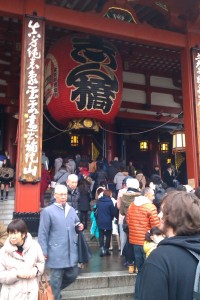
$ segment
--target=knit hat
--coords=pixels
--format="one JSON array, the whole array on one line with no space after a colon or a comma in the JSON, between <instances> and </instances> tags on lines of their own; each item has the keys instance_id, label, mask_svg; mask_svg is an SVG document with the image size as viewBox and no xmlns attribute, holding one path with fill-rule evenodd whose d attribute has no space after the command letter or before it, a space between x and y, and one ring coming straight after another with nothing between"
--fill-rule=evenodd
<instances>
[{"instance_id":1,"label":"knit hat","mask_svg":"<svg viewBox=\"0 0 200 300\"><path fill-rule=\"evenodd\" d=\"M133 178L128 178L126 181L126 187L129 188L139 189L139 181L137 179Z\"/></svg>"}]
</instances>

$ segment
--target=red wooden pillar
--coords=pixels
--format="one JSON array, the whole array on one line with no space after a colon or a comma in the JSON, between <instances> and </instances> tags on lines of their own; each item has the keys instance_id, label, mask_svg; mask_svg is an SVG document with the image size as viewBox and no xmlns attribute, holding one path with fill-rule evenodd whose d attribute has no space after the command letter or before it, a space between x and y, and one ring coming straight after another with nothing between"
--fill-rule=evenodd
<instances>
[{"instance_id":1,"label":"red wooden pillar","mask_svg":"<svg viewBox=\"0 0 200 300\"><path fill-rule=\"evenodd\" d=\"M110 124L106 126L106 154L106 158L108 162L112 161L116 155L116 134L114 134L115 130L114 124Z\"/></svg>"},{"instance_id":2,"label":"red wooden pillar","mask_svg":"<svg viewBox=\"0 0 200 300\"><path fill-rule=\"evenodd\" d=\"M43 83L44 79L43 76L44 64L43 60L44 44L44 37L43 33L41 39L39 38L41 42L39 46L40 47L39 51L41 55L40 71L41 76L39 84L40 85L40 89L37 94L39 94L38 99L38 107L36 107L40 114L34 113L34 106L27 108L32 110L30 113L24 113L23 107L27 106L26 100L26 89L29 90L29 94L27 97L29 97L30 103L32 105L31 103L36 95L32 96L33 92L32 87L33 89L32 83L27 81L28 72L26 62L28 50L32 45L24 43L27 39L26 32L28 32L28 27L27 22L25 22L25 15L31 16L44 17L45 0L24 0L24 17L23 21L22 44L21 69L20 88L20 106L19 117L18 140L17 160L16 179L15 212L38 212L40 206L39 202L40 196L40 183L36 181L30 182L29 181L25 182L20 181L20 176L23 177L23 170L26 168L22 168L22 161L26 159L22 157L23 150L25 152L25 147L29 146L34 148L34 141L31 145L27 143L27 136L29 133L29 128L27 127L26 133L25 135L24 126L29 126L31 123L30 115L37 118L42 118L43 112ZM41 176L41 155L42 149L41 145L42 133L42 121L40 121L37 130L39 138L37 156L38 160L35 160L35 164L34 168L37 169L38 176ZM34 134L33 128L35 124L32 127L30 134ZM36 34L34 40L34 45L37 39ZM29 119L30 121L29 125L26 124ZM30 62L30 64L36 62L34 61ZM30 84L30 88L26 86ZM37 58L35 54L35 59ZM32 122L36 120L32 120Z\"/></svg>"},{"instance_id":3,"label":"red wooden pillar","mask_svg":"<svg viewBox=\"0 0 200 300\"><path fill-rule=\"evenodd\" d=\"M196 45L196 44L200 44L200 35L195 35L191 33L187 33L187 45L185 49L181 53L181 60L182 82L183 101L184 121L184 125L186 141L186 154L187 170L188 184L194 187L198 187L198 168L199 168L197 160L197 141L195 127L195 112L193 94L192 69L190 49ZM197 135L200 135L200 132L197 132Z\"/></svg>"}]
</instances>

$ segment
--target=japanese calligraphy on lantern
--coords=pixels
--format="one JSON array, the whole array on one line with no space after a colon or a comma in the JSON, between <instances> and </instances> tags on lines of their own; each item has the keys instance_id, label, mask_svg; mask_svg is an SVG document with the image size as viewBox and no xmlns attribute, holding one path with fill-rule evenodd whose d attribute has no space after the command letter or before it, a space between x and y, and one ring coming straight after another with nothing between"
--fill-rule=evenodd
<instances>
[{"instance_id":1,"label":"japanese calligraphy on lantern","mask_svg":"<svg viewBox=\"0 0 200 300\"><path fill-rule=\"evenodd\" d=\"M193 75L194 81L194 85L195 97L196 103L200 110L200 49L192 49L193 63L193 70L194 74Z\"/></svg>"},{"instance_id":2,"label":"japanese calligraphy on lantern","mask_svg":"<svg viewBox=\"0 0 200 300\"><path fill-rule=\"evenodd\" d=\"M24 64L24 84L20 117L20 153L19 176L19 180L25 182L37 182L40 180L41 166L41 158L42 138L41 138L43 107L43 87L42 83L43 65L43 38L44 34L43 21L37 18L27 17L25 20L25 47L23 60Z\"/></svg>"},{"instance_id":3,"label":"japanese calligraphy on lantern","mask_svg":"<svg viewBox=\"0 0 200 300\"><path fill-rule=\"evenodd\" d=\"M72 58L80 64L73 69L67 74L66 82L68 86L72 86L76 89L71 91L71 101L75 101L78 110L88 109L86 110L101 110L105 114L110 112L114 103L119 88L118 85L118 80L114 72L117 67L115 56L116 54L113 47L107 42L102 43L91 37L86 38L72 38L73 49L71 53Z\"/></svg>"},{"instance_id":4,"label":"japanese calligraphy on lantern","mask_svg":"<svg viewBox=\"0 0 200 300\"><path fill-rule=\"evenodd\" d=\"M101 120L106 123L114 119L117 115L121 104L123 83L122 74L122 63L120 55L116 48L110 41L94 36L79 34L69 35L59 40L50 48L45 60L45 99L49 112L56 121L66 125L73 119L91 118L97 120Z\"/></svg>"}]
</instances>

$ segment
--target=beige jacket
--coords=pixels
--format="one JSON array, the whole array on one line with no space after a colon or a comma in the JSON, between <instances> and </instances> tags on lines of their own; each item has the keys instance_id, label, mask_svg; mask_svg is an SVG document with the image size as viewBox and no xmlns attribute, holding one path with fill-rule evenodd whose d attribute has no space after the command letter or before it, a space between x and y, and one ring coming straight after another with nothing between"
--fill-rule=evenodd
<instances>
[{"instance_id":1,"label":"beige jacket","mask_svg":"<svg viewBox=\"0 0 200 300\"><path fill-rule=\"evenodd\" d=\"M135 197L137 197L141 195L141 192L137 191L139 192L127 191L126 194L125 192L121 198L120 214L124 216L127 214L127 211L130 205L135 199Z\"/></svg>"},{"instance_id":2,"label":"beige jacket","mask_svg":"<svg viewBox=\"0 0 200 300\"><path fill-rule=\"evenodd\" d=\"M32 235L28 234L23 247L23 251L21 255L16 252L17 247L10 244L9 239L7 239L4 245L0 250L0 283L2 283L2 287L0 297L1 300L38 300L38 276L42 274L44 270L44 264L45 266L44 257L41 248L38 242L32 239ZM22 279L17 277L18 270L24 270L31 273L35 277L28 279ZM34 266L37 266L38 270L37 277Z\"/></svg>"},{"instance_id":3,"label":"beige jacket","mask_svg":"<svg viewBox=\"0 0 200 300\"><path fill-rule=\"evenodd\" d=\"M7 238L8 237L7 228L1 221L0 223L0 248L4 245L5 241Z\"/></svg>"}]
</instances>

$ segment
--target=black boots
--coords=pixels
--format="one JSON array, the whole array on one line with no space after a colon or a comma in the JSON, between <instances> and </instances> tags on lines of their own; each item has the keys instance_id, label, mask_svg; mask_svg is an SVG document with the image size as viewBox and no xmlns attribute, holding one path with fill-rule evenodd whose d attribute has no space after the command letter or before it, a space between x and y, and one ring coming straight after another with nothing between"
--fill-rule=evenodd
<instances>
[{"instance_id":1,"label":"black boots","mask_svg":"<svg viewBox=\"0 0 200 300\"><path fill-rule=\"evenodd\" d=\"M106 249L105 254L106 256L110 256L111 254L109 250L110 249Z\"/></svg>"},{"instance_id":2,"label":"black boots","mask_svg":"<svg viewBox=\"0 0 200 300\"><path fill-rule=\"evenodd\" d=\"M104 247L101 247L100 250L100 257L102 257L106 255L106 252Z\"/></svg>"},{"instance_id":3,"label":"black boots","mask_svg":"<svg viewBox=\"0 0 200 300\"><path fill-rule=\"evenodd\" d=\"M110 256L111 254L108 249L106 249L103 247L99 248L101 249L100 253L100 257L106 256Z\"/></svg>"},{"instance_id":4,"label":"black boots","mask_svg":"<svg viewBox=\"0 0 200 300\"><path fill-rule=\"evenodd\" d=\"M1 190L1 199L3 202L3 198L4 190ZM6 200L8 199L8 191L6 191L5 201Z\"/></svg>"}]
</instances>

